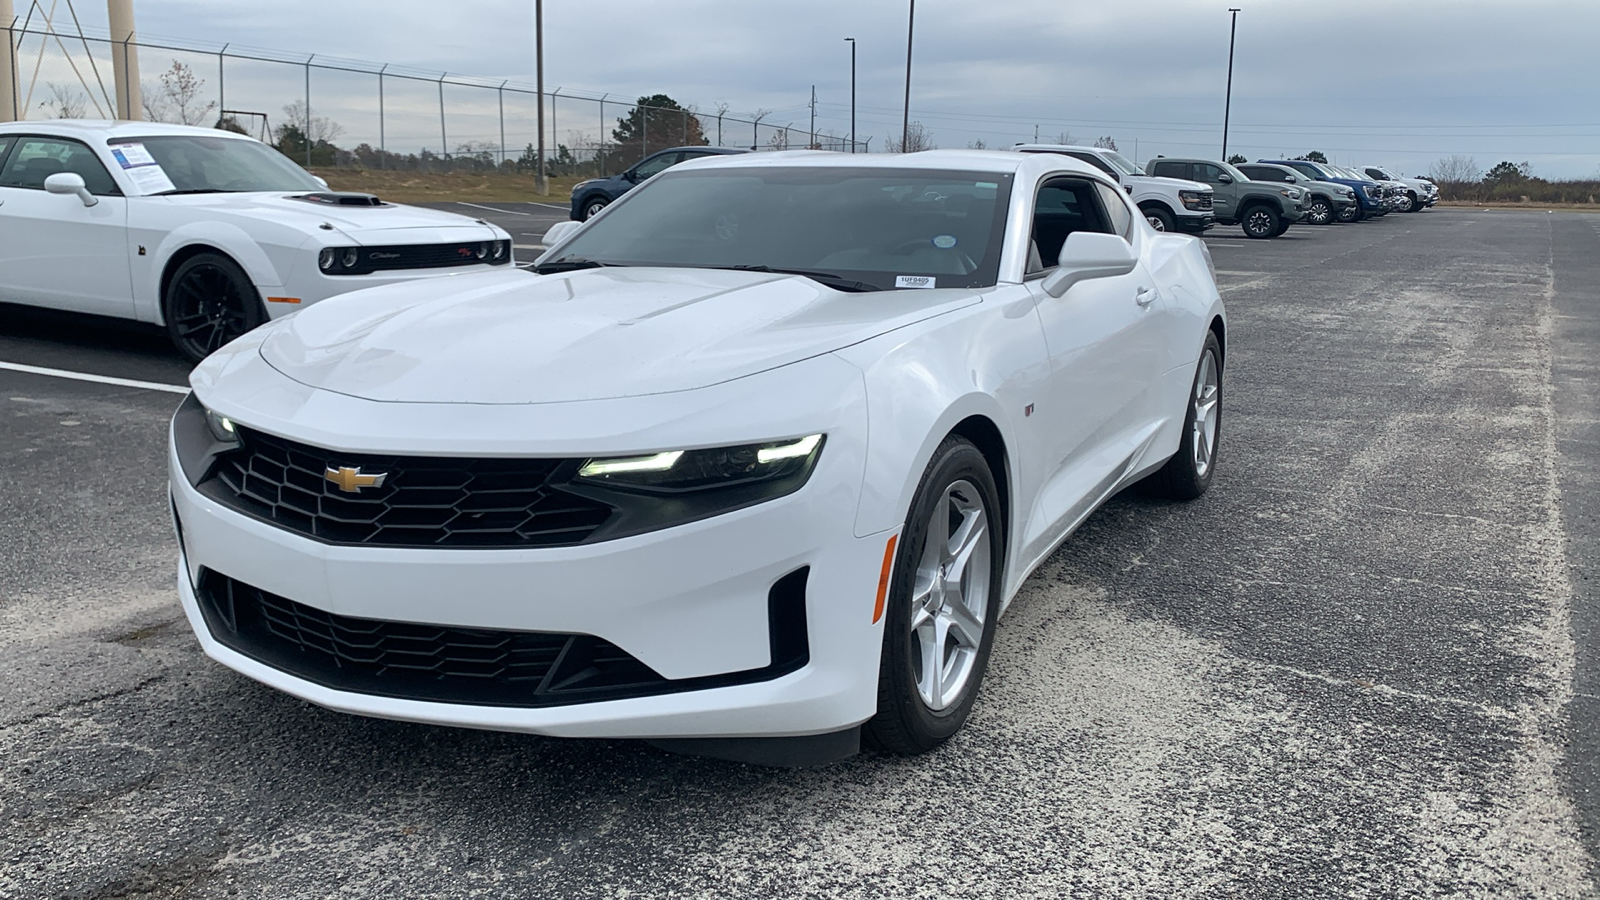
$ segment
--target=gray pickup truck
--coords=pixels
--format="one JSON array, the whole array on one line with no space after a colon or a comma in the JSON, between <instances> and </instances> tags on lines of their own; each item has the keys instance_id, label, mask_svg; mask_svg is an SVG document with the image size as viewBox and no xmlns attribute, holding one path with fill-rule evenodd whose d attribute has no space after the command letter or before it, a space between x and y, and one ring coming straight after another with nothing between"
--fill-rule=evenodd
<instances>
[{"instance_id":1,"label":"gray pickup truck","mask_svg":"<svg viewBox=\"0 0 1600 900\"><path fill-rule=\"evenodd\" d=\"M1252 181L1243 173L1228 163L1212 160L1157 157L1147 164L1147 173L1153 176L1189 179L1212 187L1214 192L1214 210L1218 223L1240 225L1247 237L1260 239L1278 237L1304 216L1310 193L1297 186L1277 183Z\"/></svg>"},{"instance_id":2,"label":"gray pickup truck","mask_svg":"<svg viewBox=\"0 0 1600 900\"><path fill-rule=\"evenodd\" d=\"M1331 182L1312 180L1302 173L1283 165L1260 163L1238 164L1238 169L1254 181L1287 183L1300 187L1309 193L1303 223L1313 225L1327 225L1348 219L1359 202L1352 188Z\"/></svg>"}]
</instances>

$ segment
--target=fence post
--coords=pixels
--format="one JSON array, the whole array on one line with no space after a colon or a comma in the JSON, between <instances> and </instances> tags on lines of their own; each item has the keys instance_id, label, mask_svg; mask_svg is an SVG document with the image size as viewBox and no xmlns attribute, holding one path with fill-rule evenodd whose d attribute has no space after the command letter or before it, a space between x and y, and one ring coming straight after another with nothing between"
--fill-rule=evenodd
<instances>
[{"instance_id":1,"label":"fence post","mask_svg":"<svg viewBox=\"0 0 1600 900\"><path fill-rule=\"evenodd\" d=\"M449 153L446 126L446 118L443 88L444 80L448 73L442 73L438 82L439 100L440 108L441 142L442 145L441 158L448 157Z\"/></svg>"},{"instance_id":2,"label":"fence post","mask_svg":"<svg viewBox=\"0 0 1600 900\"><path fill-rule=\"evenodd\" d=\"M649 107L642 103L638 105L641 115L641 126L640 130L642 151L641 160L648 155L648 139L647 135L648 125L648 111Z\"/></svg>"},{"instance_id":3,"label":"fence post","mask_svg":"<svg viewBox=\"0 0 1600 900\"><path fill-rule=\"evenodd\" d=\"M499 114L500 152L500 161L502 168L505 161L506 144L505 137L504 100L504 87L507 81L503 81L501 86L498 88Z\"/></svg>"},{"instance_id":4,"label":"fence post","mask_svg":"<svg viewBox=\"0 0 1600 900\"><path fill-rule=\"evenodd\" d=\"M218 53L219 73L219 123L224 116L227 106L225 98L225 56L226 50L232 43L225 43L222 48Z\"/></svg>"},{"instance_id":5,"label":"fence post","mask_svg":"<svg viewBox=\"0 0 1600 900\"><path fill-rule=\"evenodd\" d=\"M599 101L600 123L600 129L597 144L597 153L599 164L599 176L605 178L605 147L606 143L604 135L606 127L605 102L610 93L606 92Z\"/></svg>"},{"instance_id":6,"label":"fence post","mask_svg":"<svg viewBox=\"0 0 1600 900\"><path fill-rule=\"evenodd\" d=\"M384 75L388 64L383 64L378 75L378 90L380 138L380 151L386 151L385 116L384 81Z\"/></svg>"},{"instance_id":7,"label":"fence post","mask_svg":"<svg viewBox=\"0 0 1600 900\"><path fill-rule=\"evenodd\" d=\"M563 87L559 86L551 95L550 109L551 119L551 127L550 129L551 139L555 146L556 159L559 160L559 134L557 122L557 101L559 97L559 92ZM552 167L553 173L559 175L559 172L554 172Z\"/></svg>"},{"instance_id":8,"label":"fence post","mask_svg":"<svg viewBox=\"0 0 1600 900\"><path fill-rule=\"evenodd\" d=\"M311 88L311 63L316 54L312 54L305 63L305 128L304 137L306 148L306 164L309 169L312 163L312 151L313 141L312 137Z\"/></svg>"},{"instance_id":9,"label":"fence post","mask_svg":"<svg viewBox=\"0 0 1600 900\"><path fill-rule=\"evenodd\" d=\"M717 117L718 131L718 140L717 145L719 148L723 146L723 113L720 111Z\"/></svg>"},{"instance_id":10,"label":"fence post","mask_svg":"<svg viewBox=\"0 0 1600 900\"><path fill-rule=\"evenodd\" d=\"M681 135L680 146L684 146L688 145L687 132L687 118L688 114L686 108L681 111Z\"/></svg>"},{"instance_id":11,"label":"fence post","mask_svg":"<svg viewBox=\"0 0 1600 900\"><path fill-rule=\"evenodd\" d=\"M16 17L9 18L6 24L6 45L0 59L0 84L4 84L8 89L10 110L10 118L5 121L20 121L20 105L19 92L20 86L18 82L15 61L15 50L16 46L15 33Z\"/></svg>"}]
</instances>

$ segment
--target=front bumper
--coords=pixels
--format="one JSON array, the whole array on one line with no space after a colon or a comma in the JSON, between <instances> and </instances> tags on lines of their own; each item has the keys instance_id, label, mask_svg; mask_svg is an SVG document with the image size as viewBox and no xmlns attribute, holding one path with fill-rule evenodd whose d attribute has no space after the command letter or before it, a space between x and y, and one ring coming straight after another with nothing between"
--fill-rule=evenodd
<instances>
[{"instance_id":1,"label":"front bumper","mask_svg":"<svg viewBox=\"0 0 1600 900\"><path fill-rule=\"evenodd\" d=\"M1214 226L1217 220L1214 213L1209 213L1199 214L1188 214L1178 213L1174 215L1174 226L1176 230L1191 233L1200 233Z\"/></svg>"}]
</instances>

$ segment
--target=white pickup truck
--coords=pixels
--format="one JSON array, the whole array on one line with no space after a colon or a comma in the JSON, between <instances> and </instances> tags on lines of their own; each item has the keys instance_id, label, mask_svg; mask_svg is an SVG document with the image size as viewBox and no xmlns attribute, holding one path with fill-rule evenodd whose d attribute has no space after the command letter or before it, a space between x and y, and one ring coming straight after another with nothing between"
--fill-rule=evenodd
<instances>
[{"instance_id":1,"label":"white pickup truck","mask_svg":"<svg viewBox=\"0 0 1600 900\"><path fill-rule=\"evenodd\" d=\"M1149 176L1115 150L1073 145L1020 143L1012 149L1025 153L1055 153L1074 157L1098 168L1117 179L1156 231L1202 232L1215 223L1212 186L1201 183L1179 179Z\"/></svg>"},{"instance_id":2,"label":"white pickup truck","mask_svg":"<svg viewBox=\"0 0 1600 900\"><path fill-rule=\"evenodd\" d=\"M1425 208L1434 206L1438 200L1438 189L1432 182L1422 179L1398 177L1382 166L1369 166L1359 167L1358 171L1376 180L1396 182L1400 187L1400 201L1398 209L1403 212L1419 212Z\"/></svg>"}]
</instances>

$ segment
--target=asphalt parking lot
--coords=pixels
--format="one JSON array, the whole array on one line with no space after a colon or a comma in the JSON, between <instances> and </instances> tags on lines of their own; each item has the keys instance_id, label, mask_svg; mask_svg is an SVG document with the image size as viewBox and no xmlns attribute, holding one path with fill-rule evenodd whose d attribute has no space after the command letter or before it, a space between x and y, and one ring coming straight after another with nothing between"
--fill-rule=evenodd
<instances>
[{"instance_id":1,"label":"asphalt parking lot","mask_svg":"<svg viewBox=\"0 0 1600 900\"><path fill-rule=\"evenodd\" d=\"M165 500L165 425L178 394L0 369L0 660L0 898L259 897L1592 897L1600 893L1600 215L1440 210L1247 242L1234 227L1208 235L1231 317L1221 465L1211 494L1187 507L1119 497L1092 518L1027 585L1000 627L989 676L968 727L938 753L911 760L870 755L818 770L771 770L668 755L638 743L565 741L367 720L324 711L250 682L203 658L176 603L175 550ZM166 384L182 383L185 367L157 336L133 328L0 309L0 361ZM564 215L492 203L520 245Z\"/></svg>"}]
</instances>

